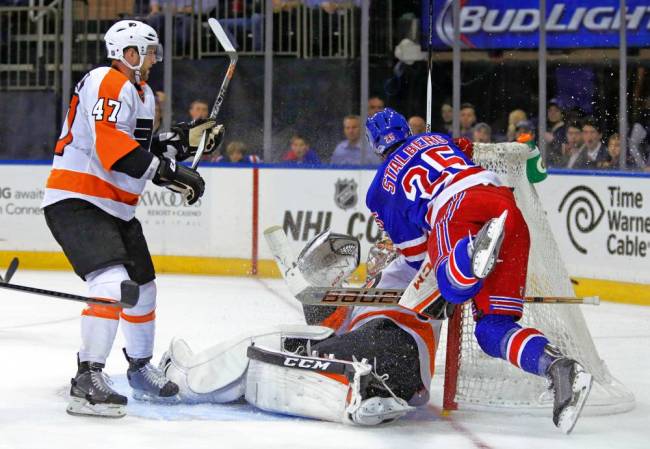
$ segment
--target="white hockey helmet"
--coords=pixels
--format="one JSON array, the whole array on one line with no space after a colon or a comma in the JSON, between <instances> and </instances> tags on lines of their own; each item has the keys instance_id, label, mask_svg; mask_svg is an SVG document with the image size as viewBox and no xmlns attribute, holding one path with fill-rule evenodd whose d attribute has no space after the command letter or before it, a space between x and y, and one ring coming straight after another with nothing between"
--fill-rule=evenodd
<instances>
[{"instance_id":1,"label":"white hockey helmet","mask_svg":"<svg viewBox=\"0 0 650 449\"><path fill-rule=\"evenodd\" d=\"M154 48L156 52L156 59L158 62L162 61L162 46L159 42L158 36L155 30L150 26L142 22L134 20L121 20L112 25L105 34L104 38L107 50L107 55L109 59L115 59L120 61L133 70L139 70L143 63L149 49ZM126 61L124 57L124 49L130 47L136 47L140 55L140 62L137 66L133 66Z\"/></svg>"}]
</instances>

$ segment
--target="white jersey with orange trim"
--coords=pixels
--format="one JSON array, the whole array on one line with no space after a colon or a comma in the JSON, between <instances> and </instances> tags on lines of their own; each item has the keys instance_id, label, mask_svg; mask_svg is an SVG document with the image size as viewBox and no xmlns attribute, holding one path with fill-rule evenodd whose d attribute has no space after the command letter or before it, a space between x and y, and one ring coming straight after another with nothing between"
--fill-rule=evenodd
<instances>
[{"instance_id":1,"label":"white jersey with orange trim","mask_svg":"<svg viewBox=\"0 0 650 449\"><path fill-rule=\"evenodd\" d=\"M422 382L428 392L434 372L435 355L440 336L442 321L427 319L416 313L401 307L389 307L385 308L369 307L338 307L336 311L327 318L320 324L334 329L337 336L354 330L374 319L389 319L412 336L418 347L420 366L420 374ZM404 256L400 255L381 271L381 281L374 287L388 289L402 289L407 287L417 272L408 262Z\"/></svg>"},{"instance_id":2,"label":"white jersey with orange trim","mask_svg":"<svg viewBox=\"0 0 650 449\"><path fill-rule=\"evenodd\" d=\"M155 99L153 91L146 83L135 85L121 72L108 66L91 70L76 86L59 140L56 144L52 170L46 185L43 207L71 198L84 199L110 214L128 222L134 217L136 205L147 181L147 177L136 179L124 173L111 170L116 162L139 146L148 151L151 142L155 110Z\"/></svg>"}]
</instances>

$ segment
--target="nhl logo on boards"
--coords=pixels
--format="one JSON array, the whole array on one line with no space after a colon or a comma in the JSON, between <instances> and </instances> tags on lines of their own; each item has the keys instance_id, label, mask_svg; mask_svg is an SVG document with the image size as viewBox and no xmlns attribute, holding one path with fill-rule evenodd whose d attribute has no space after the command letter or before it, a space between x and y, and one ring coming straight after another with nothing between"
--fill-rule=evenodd
<instances>
[{"instance_id":1,"label":"nhl logo on boards","mask_svg":"<svg viewBox=\"0 0 650 449\"><path fill-rule=\"evenodd\" d=\"M336 205L341 209L345 210L355 207L358 201L358 195L357 190L358 184L352 179L338 179L335 185L335 189L334 200Z\"/></svg>"}]
</instances>

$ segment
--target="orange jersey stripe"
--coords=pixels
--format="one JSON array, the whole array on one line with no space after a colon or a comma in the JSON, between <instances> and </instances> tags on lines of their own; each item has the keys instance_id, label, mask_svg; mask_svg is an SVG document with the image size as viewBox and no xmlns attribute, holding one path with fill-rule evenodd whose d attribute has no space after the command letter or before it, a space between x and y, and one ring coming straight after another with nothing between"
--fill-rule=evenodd
<instances>
[{"instance_id":1,"label":"orange jersey stripe","mask_svg":"<svg viewBox=\"0 0 650 449\"><path fill-rule=\"evenodd\" d=\"M356 323L370 317L375 317L379 318L384 317L391 319L395 322L400 324L410 329L419 335L426 345L429 353L429 368L432 377L434 373L435 363L435 351L436 349L435 336L431 325L425 321L419 319L414 315L396 310L388 310L384 311L375 311L362 314L356 317L349 326L351 330Z\"/></svg>"},{"instance_id":2,"label":"orange jersey stripe","mask_svg":"<svg viewBox=\"0 0 650 449\"><path fill-rule=\"evenodd\" d=\"M79 103L79 96L76 94L74 94L71 100L67 117L67 126L68 130L66 135L62 138L57 141L55 148L55 155L62 155L65 147L73 141L72 128L73 123L75 119L77 111L77 107Z\"/></svg>"},{"instance_id":3,"label":"orange jersey stripe","mask_svg":"<svg viewBox=\"0 0 650 449\"><path fill-rule=\"evenodd\" d=\"M61 169L52 169L46 185L47 188L69 191L91 196L107 199L133 206L137 205L140 196L123 190L95 176L90 174Z\"/></svg>"},{"instance_id":4,"label":"orange jersey stripe","mask_svg":"<svg viewBox=\"0 0 650 449\"><path fill-rule=\"evenodd\" d=\"M116 127L116 121L108 121L115 109L108 104L108 100L119 101L119 95L124 85L129 82L128 78L123 74L117 70L111 68L101 82L98 93L98 99L103 99L103 115L101 120L95 120L96 146L97 154L105 170L109 171L114 163L139 146L139 143L127 134Z\"/></svg>"},{"instance_id":5,"label":"orange jersey stripe","mask_svg":"<svg viewBox=\"0 0 650 449\"><path fill-rule=\"evenodd\" d=\"M147 314L140 316L128 315L123 312L120 315L121 318L128 322L133 323L146 323L155 320L155 310Z\"/></svg>"},{"instance_id":6,"label":"orange jersey stripe","mask_svg":"<svg viewBox=\"0 0 650 449\"><path fill-rule=\"evenodd\" d=\"M114 320L118 320L120 315L121 307L116 307L100 305L91 304L82 311L82 315ZM107 300L108 301L114 301L112 300Z\"/></svg>"},{"instance_id":7,"label":"orange jersey stripe","mask_svg":"<svg viewBox=\"0 0 650 449\"><path fill-rule=\"evenodd\" d=\"M349 308L341 306L342 307L337 307L335 311L323 320L320 324L322 326L328 327L336 331L340 329L344 323L348 316Z\"/></svg>"},{"instance_id":8,"label":"orange jersey stripe","mask_svg":"<svg viewBox=\"0 0 650 449\"><path fill-rule=\"evenodd\" d=\"M331 373L325 372L315 371L316 373L336 381L344 385L349 385L349 380L346 375L341 374Z\"/></svg>"}]
</instances>

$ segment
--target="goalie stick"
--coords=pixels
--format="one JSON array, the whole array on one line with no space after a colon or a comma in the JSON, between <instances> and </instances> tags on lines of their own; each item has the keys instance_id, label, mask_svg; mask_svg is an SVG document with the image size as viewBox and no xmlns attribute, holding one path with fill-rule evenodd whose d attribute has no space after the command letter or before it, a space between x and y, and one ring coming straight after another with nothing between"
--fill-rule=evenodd
<instances>
[{"instance_id":1,"label":"goalie stick","mask_svg":"<svg viewBox=\"0 0 650 449\"><path fill-rule=\"evenodd\" d=\"M112 307L132 308L137 304L139 296L139 287L137 283L130 280L126 280L121 283L121 296L120 301L112 301L93 298L72 294L9 283L19 264L18 258L13 258L4 278L0 277L0 288L9 289L44 296L90 304L101 305Z\"/></svg>"},{"instance_id":2,"label":"goalie stick","mask_svg":"<svg viewBox=\"0 0 650 449\"><path fill-rule=\"evenodd\" d=\"M215 35L217 39L228 55L230 62L224 78L212 109L209 118L214 119L217 117L224 99L229 83L233 76L238 58L238 54L226 34L218 20L209 17L208 23L212 31ZM197 167L205 148L207 136L207 131L204 131L191 166L192 170Z\"/></svg>"},{"instance_id":3,"label":"goalie stick","mask_svg":"<svg viewBox=\"0 0 650 449\"><path fill-rule=\"evenodd\" d=\"M430 275L431 268L427 258L413 280L406 289L350 288L319 287L310 285L299 270L291 249L286 235L280 226L274 226L265 230L264 234L270 249L281 272L295 298L303 304L326 306L373 306L377 307L400 306L410 309L427 316L426 309L440 297L434 275ZM523 298L526 303L563 304L588 304L599 305L599 300L598 296L581 298L558 296L531 296Z\"/></svg>"}]
</instances>

